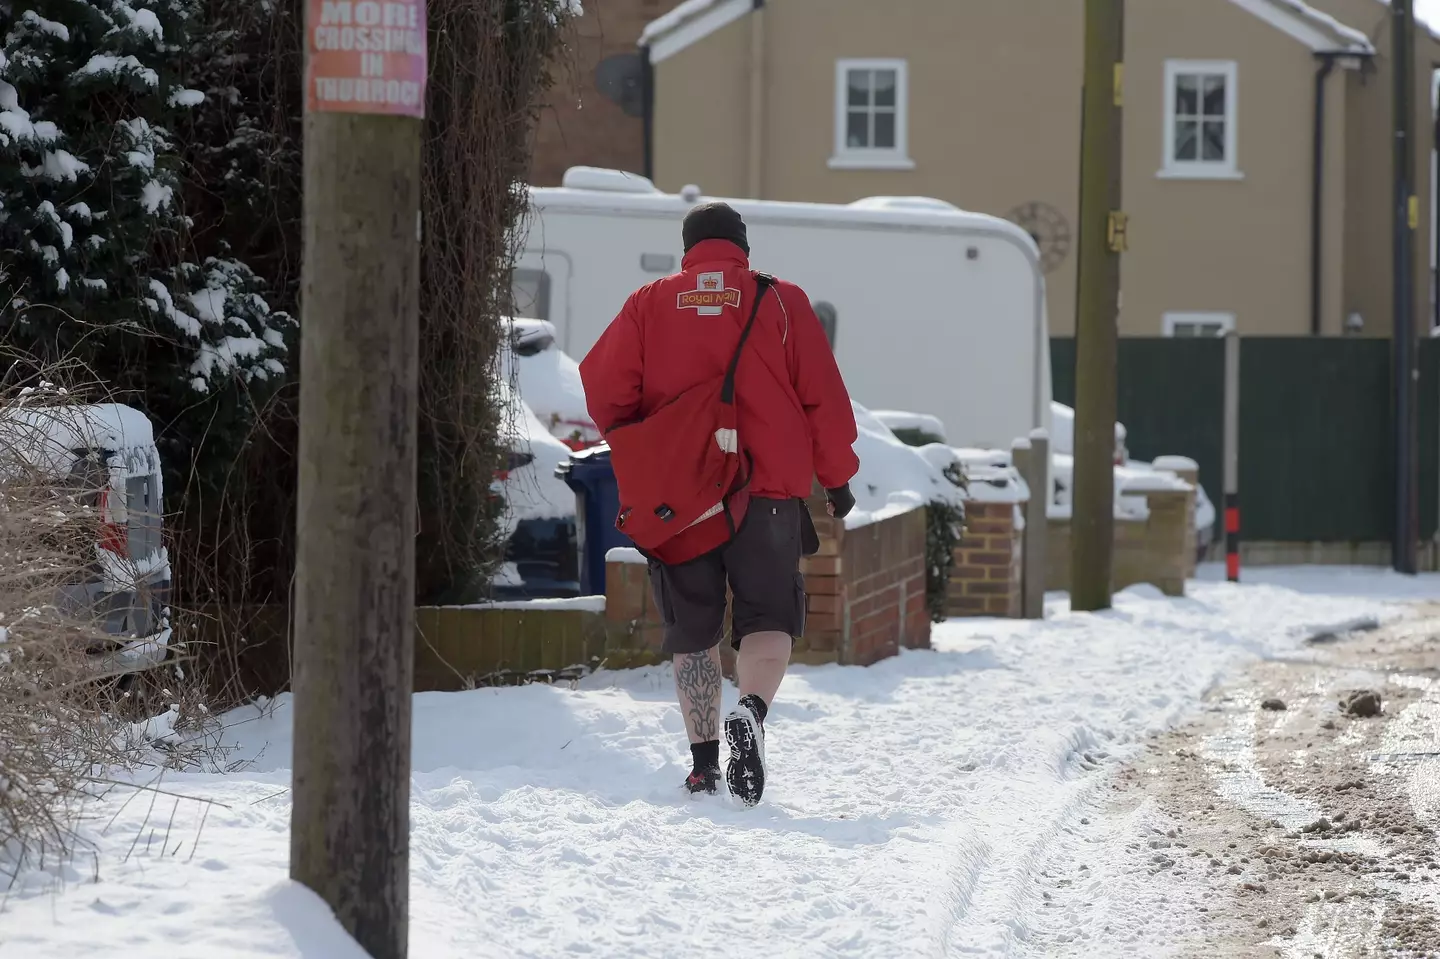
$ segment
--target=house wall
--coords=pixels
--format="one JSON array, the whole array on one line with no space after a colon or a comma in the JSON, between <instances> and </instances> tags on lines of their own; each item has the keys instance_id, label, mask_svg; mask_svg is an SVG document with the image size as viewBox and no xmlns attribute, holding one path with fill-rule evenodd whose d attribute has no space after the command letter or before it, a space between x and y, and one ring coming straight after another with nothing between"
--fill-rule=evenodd
<instances>
[{"instance_id":1,"label":"house wall","mask_svg":"<svg viewBox=\"0 0 1440 959\"><path fill-rule=\"evenodd\" d=\"M1239 329L1248 334L1297 334L1309 331L1310 241L1314 60L1309 48L1231 3L1178 0L1151 0L1127 5L1124 206L1130 217L1130 249L1122 261L1122 333L1159 336L1165 311L1233 311ZM1183 180L1158 177L1164 158L1164 80L1166 59L1237 61L1237 158L1241 180Z\"/></svg>"},{"instance_id":2,"label":"house wall","mask_svg":"<svg viewBox=\"0 0 1440 959\"><path fill-rule=\"evenodd\" d=\"M529 182L541 186L559 186L565 170L574 165L588 165L643 172L643 120L626 114L616 102L602 94L596 86L596 68L603 59L616 55L637 54L637 42L645 25L675 7L680 0L585 0L583 16L574 22L567 44L551 67L556 82L547 95L534 134Z\"/></svg>"},{"instance_id":3,"label":"house wall","mask_svg":"<svg viewBox=\"0 0 1440 959\"><path fill-rule=\"evenodd\" d=\"M699 184L711 196L743 196L745 192L749 98L748 82L749 18L740 18L674 56L655 64L653 159L656 184L671 193L690 183ZM770 91L780 91L790 79L784 73L771 75Z\"/></svg>"},{"instance_id":4,"label":"house wall","mask_svg":"<svg viewBox=\"0 0 1440 959\"><path fill-rule=\"evenodd\" d=\"M1346 99L1348 108L1345 245L1343 315L1358 311L1364 320L1364 335L1389 336L1393 328L1392 231L1393 122L1392 99L1391 23L1389 5L1371 0L1309 0L1313 5L1366 33L1378 50L1370 69L1346 76ZM1431 242L1433 202L1429 174L1434 138L1434 122L1430 90L1432 70L1440 61L1440 44L1429 30L1416 29L1415 72L1415 187L1421 211L1420 226L1414 237L1414 301L1417 311L1417 328L1423 336L1429 331L1433 312L1430 299L1429 251Z\"/></svg>"},{"instance_id":5,"label":"house wall","mask_svg":"<svg viewBox=\"0 0 1440 959\"><path fill-rule=\"evenodd\" d=\"M1057 0L930 5L849 0L774 0L765 7L761 197L838 203L881 194L936 196L965 208L1002 216L1027 201L1045 202L1061 214L1071 235L1067 255L1047 277L1051 332L1067 336L1074 328L1083 4ZM1234 311L1241 331L1253 335L1306 334L1310 329L1310 216L1315 61L1308 47L1229 2L1148 0L1127 5L1124 207L1130 218L1130 250L1123 262L1122 334L1159 335L1165 311ZM663 189L696 183L711 195L748 195L750 17L744 17L656 65L655 172ZM1372 200L1357 191L1357 161L1371 192L1387 135L1372 130L1378 105L1345 92L1357 82L1351 71L1338 69L1329 81L1322 302L1324 330L1336 333L1359 288L1368 305L1388 283L1372 261L1388 234L1352 212ZM1162 180L1165 58L1237 60L1240 180ZM826 165L833 152L835 61L847 57L900 57L908 62L910 170L835 170ZM1372 0L1355 1L1382 18L1386 7Z\"/></svg>"}]
</instances>

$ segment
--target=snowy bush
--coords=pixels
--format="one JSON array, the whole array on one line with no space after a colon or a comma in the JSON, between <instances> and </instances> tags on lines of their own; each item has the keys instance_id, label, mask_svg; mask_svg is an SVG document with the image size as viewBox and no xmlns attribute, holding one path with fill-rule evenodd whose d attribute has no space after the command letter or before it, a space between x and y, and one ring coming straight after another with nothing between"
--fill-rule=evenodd
<instances>
[{"instance_id":1,"label":"snowy bush","mask_svg":"<svg viewBox=\"0 0 1440 959\"><path fill-rule=\"evenodd\" d=\"M197 225L184 208L186 159L176 134L206 102L206 94L187 85L198 38L207 35L195 0L161 0L132 6L121 0L37 0L4 8L5 40L0 56L0 263L6 294L1 326L7 343L43 364L65 359L85 364L106 386L149 412L165 431L194 438L205 436L221 448L241 441L217 428L214 400L264 387L285 372L290 316L270 308L261 278L210 240L214 254L199 254L194 239L215 224ZM168 464L189 471L188 461ZM240 406L230 400L231 419Z\"/></svg>"},{"instance_id":2,"label":"snowy bush","mask_svg":"<svg viewBox=\"0 0 1440 959\"><path fill-rule=\"evenodd\" d=\"M963 502L954 499L936 497L927 502L926 581L926 603L932 622L943 622L948 616L948 587L955 560L955 552L965 536L965 513ZM962 465L957 460L944 467L942 475L963 492L968 486Z\"/></svg>"},{"instance_id":3,"label":"snowy bush","mask_svg":"<svg viewBox=\"0 0 1440 959\"><path fill-rule=\"evenodd\" d=\"M94 407L77 405L71 392L47 382L38 388L28 387L0 396L0 745L0 858L16 862L66 847L78 807L102 766L118 761L124 748L113 736L118 727L103 708L96 680L106 661L98 654L113 640L95 614L64 600L64 590L94 574L94 564L108 531L95 504L100 487L91 484L95 474L77 474L70 469L76 437L90 435Z\"/></svg>"}]
</instances>

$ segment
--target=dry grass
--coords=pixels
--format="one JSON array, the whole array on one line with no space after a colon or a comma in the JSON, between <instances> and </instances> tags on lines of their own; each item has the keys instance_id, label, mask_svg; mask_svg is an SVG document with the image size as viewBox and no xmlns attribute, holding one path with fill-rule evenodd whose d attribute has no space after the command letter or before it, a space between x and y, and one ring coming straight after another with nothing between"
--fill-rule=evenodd
<instances>
[{"instance_id":1,"label":"dry grass","mask_svg":"<svg viewBox=\"0 0 1440 959\"><path fill-rule=\"evenodd\" d=\"M217 723L193 690L165 688L166 679L179 673L172 662L146 676L135 676L132 663L112 655L117 644L96 612L74 598L74 587L95 576L98 544L105 533L97 503L98 481L79 478L109 475L107 468L71 473L76 438L87 430L84 407L63 390L48 385L0 398L0 857L14 874L27 865L63 860L75 852L80 810L117 769L144 766L200 768L225 762Z\"/></svg>"}]
</instances>

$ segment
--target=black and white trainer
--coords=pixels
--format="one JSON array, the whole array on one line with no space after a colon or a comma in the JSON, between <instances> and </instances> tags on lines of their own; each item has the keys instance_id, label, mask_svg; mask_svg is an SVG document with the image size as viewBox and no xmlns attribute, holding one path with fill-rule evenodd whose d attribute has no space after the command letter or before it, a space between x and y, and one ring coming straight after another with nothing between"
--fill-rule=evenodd
<instances>
[{"instance_id":1,"label":"black and white trainer","mask_svg":"<svg viewBox=\"0 0 1440 959\"><path fill-rule=\"evenodd\" d=\"M762 717L766 710L763 703L753 694L741 698L736 707L726 717L724 725L730 756L726 771L727 782L730 792L746 806L753 806L761 800L765 784L764 727Z\"/></svg>"}]
</instances>

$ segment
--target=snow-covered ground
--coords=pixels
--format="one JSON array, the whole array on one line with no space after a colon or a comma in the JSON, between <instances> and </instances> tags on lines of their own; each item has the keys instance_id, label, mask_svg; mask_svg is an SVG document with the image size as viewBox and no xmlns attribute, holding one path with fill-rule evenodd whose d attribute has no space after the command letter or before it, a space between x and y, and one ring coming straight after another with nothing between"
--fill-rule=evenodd
<instances>
[{"instance_id":1,"label":"snow-covered ground","mask_svg":"<svg viewBox=\"0 0 1440 959\"><path fill-rule=\"evenodd\" d=\"M1071 614L1063 597L1052 597L1047 621L956 620L936 627L934 651L910 652L868 668L796 668L785 682L769 721L770 785L762 805L748 811L724 798L685 799L679 789L688 760L668 668L594 675L575 688L540 686L420 695L415 700L412 830L411 955L427 959L560 956L673 957L713 953L775 956L1122 955L1095 951L1107 925L1136 921L1125 884L1096 885L1087 910L1047 909L1040 875L1134 841L1134 823L1107 813L1110 773L1139 750L1144 736L1193 712L1206 688L1253 659L1293 651L1312 631L1397 610L1384 600L1440 590L1440 577L1406 580L1376 571L1256 571L1284 585L1192 583L1189 598L1170 601L1147 587L1125 591L1105 615ZM291 749L289 700L283 697L265 712L250 707L228 715L228 739L251 764L232 775L169 774L158 784L165 793L118 791L96 803L83 830L96 846L57 875L33 870L19 877L0 913L0 957L110 957L362 959L315 897L286 880Z\"/></svg>"}]
</instances>

